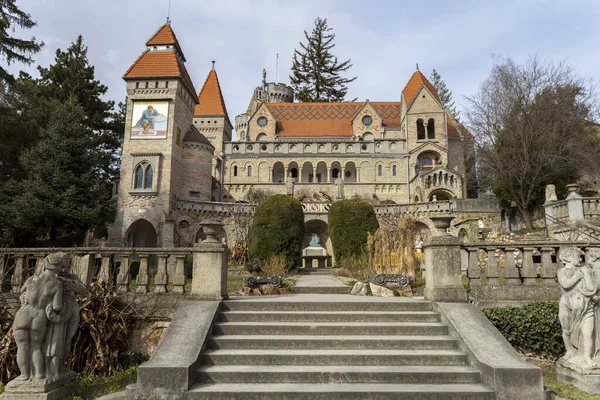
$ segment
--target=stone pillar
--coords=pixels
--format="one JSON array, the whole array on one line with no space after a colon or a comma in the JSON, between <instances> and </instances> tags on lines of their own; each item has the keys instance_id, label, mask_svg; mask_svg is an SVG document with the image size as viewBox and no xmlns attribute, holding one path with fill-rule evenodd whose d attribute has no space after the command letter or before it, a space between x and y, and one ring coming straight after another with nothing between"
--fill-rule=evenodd
<instances>
[{"instance_id":1,"label":"stone pillar","mask_svg":"<svg viewBox=\"0 0 600 400\"><path fill-rule=\"evenodd\" d=\"M158 255L158 261L157 272L155 278L155 282L154 291L160 293L165 293L167 290L168 275L167 272L167 261L168 255L164 254L160 254L162 255Z\"/></svg>"},{"instance_id":2,"label":"stone pillar","mask_svg":"<svg viewBox=\"0 0 600 400\"><path fill-rule=\"evenodd\" d=\"M302 182L303 166L300 166L299 164L298 169L298 181L297 181L298 183Z\"/></svg>"},{"instance_id":3,"label":"stone pillar","mask_svg":"<svg viewBox=\"0 0 600 400\"><path fill-rule=\"evenodd\" d=\"M507 247L504 249L505 253L505 258L504 275L506 279L506 285L517 286L521 285L520 277L519 272L516 266L515 259L515 253L516 248L512 247Z\"/></svg>"},{"instance_id":4,"label":"stone pillar","mask_svg":"<svg viewBox=\"0 0 600 400\"><path fill-rule=\"evenodd\" d=\"M522 261L521 274L523 277L523 285L535 285L537 277L537 271L535 266L533 262L533 253L535 249L531 247L524 247L522 250Z\"/></svg>"},{"instance_id":5,"label":"stone pillar","mask_svg":"<svg viewBox=\"0 0 600 400\"><path fill-rule=\"evenodd\" d=\"M327 168L327 176L325 181L326 183L330 183L331 181L331 168L329 165Z\"/></svg>"},{"instance_id":6,"label":"stone pillar","mask_svg":"<svg viewBox=\"0 0 600 400\"><path fill-rule=\"evenodd\" d=\"M110 265L111 256L109 255L104 254L100 256L102 257L100 270L98 278L98 281L102 283L102 282L107 283L111 282Z\"/></svg>"},{"instance_id":7,"label":"stone pillar","mask_svg":"<svg viewBox=\"0 0 600 400\"><path fill-rule=\"evenodd\" d=\"M140 257L140 264L136 282L136 292L143 293L147 293L148 291L149 278L148 269L148 262L149 254L141 254Z\"/></svg>"},{"instance_id":8,"label":"stone pillar","mask_svg":"<svg viewBox=\"0 0 600 400\"><path fill-rule=\"evenodd\" d=\"M315 165L313 168L313 178L312 182L315 183L317 182L317 168Z\"/></svg>"},{"instance_id":9,"label":"stone pillar","mask_svg":"<svg viewBox=\"0 0 600 400\"><path fill-rule=\"evenodd\" d=\"M552 203L547 202L544 204L545 218L545 222L547 227L554 225L554 222L557 217L555 214L555 208L554 208Z\"/></svg>"},{"instance_id":10,"label":"stone pillar","mask_svg":"<svg viewBox=\"0 0 600 400\"><path fill-rule=\"evenodd\" d=\"M355 171L356 175L356 181L357 183L360 182L360 167L356 167Z\"/></svg>"},{"instance_id":11,"label":"stone pillar","mask_svg":"<svg viewBox=\"0 0 600 400\"><path fill-rule=\"evenodd\" d=\"M450 225L450 221L455 217L449 216L439 216L430 218L438 230L429 240L424 246L424 256L426 276L426 284L424 292L425 300L437 302L467 302L467 294L462 282L461 261L461 248L462 240L447 233L446 230Z\"/></svg>"},{"instance_id":12,"label":"stone pillar","mask_svg":"<svg viewBox=\"0 0 600 400\"><path fill-rule=\"evenodd\" d=\"M479 248L477 247L470 247L467 249L468 253L468 264L467 275L469 279L470 286L481 285L481 272L479 264L478 256Z\"/></svg>"},{"instance_id":13,"label":"stone pillar","mask_svg":"<svg viewBox=\"0 0 600 400\"><path fill-rule=\"evenodd\" d=\"M541 259L541 276L543 285L552 286L556 285L555 277L556 279L556 271L554 263L552 261L552 257L553 247L540 247Z\"/></svg>"},{"instance_id":14,"label":"stone pillar","mask_svg":"<svg viewBox=\"0 0 600 400\"><path fill-rule=\"evenodd\" d=\"M567 203L569 218L570 221L574 221L583 220L584 218L583 201L581 196L577 192L578 188L578 184L570 184L566 186L570 193L567 197Z\"/></svg>"},{"instance_id":15,"label":"stone pillar","mask_svg":"<svg viewBox=\"0 0 600 400\"><path fill-rule=\"evenodd\" d=\"M117 291L120 293L124 293L128 291L128 286L131 279L130 270L130 255L121 255L121 261L118 273L117 280Z\"/></svg>"},{"instance_id":16,"label":"stone pillar","mask_svg":"<svg viewBox=\"0 0 600 400\"><path fill-rule=\"evenodd\" d=\"M15 269L13 274L11 278L12 292L15 293L20 293L20 289L26 278L27 272L27 268L25 262L26 257L22 255L15 255Z\"/></svg>"},{"instance_id":17,"label":"stone pillar","mask_svg":"<svg viewBox=\"0 0 600 400\"><path fill-rule=\"evenodd\" d=\"M173 276L172 282L174 286L172 290L175 293L184 293L185 289L185 275L184 271L185 255L183 254L175 254L175 265L174 274L168 276Z\"/></svg>"},{"instance_id":18,"label":"stone pillar","mask_svg":"<svg viewBox=\"0 0 600 400\"><path fill-rule=\"evenodd\" d=\"M193 273L191 294L204 299L216 300L220 300L228 298L227 291L227 247L217 239L217 235L224 225L220 221L212 220L205 220L202 224L204 231L206 235L206 239L200 243L196 244L193 254Z\"/></svg>"}]
</instances>

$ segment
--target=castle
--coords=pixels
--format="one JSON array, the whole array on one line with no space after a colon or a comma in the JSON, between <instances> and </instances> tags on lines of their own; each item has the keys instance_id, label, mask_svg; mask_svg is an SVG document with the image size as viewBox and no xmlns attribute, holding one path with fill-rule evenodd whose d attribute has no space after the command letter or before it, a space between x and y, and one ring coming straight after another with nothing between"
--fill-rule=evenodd
<instances>
[{"instance_id":1,"label":"castle","mask_svg":"<svg viewBox=\"0 0 600 400\"><path fill-rule=\"evenodd\" d=\"M262 85L255 89L246 112L235 117L236 141L232 137L233 126L226 107L217 73L213 65L200 91L196 91L185 65L185 56L170 24L165 24L146 43L146 49L124 74L128 95L120 180L118 186L118 216L109 236L112 245L141 247L189 245L194 242L196 233L188 231L192 222L181 208L181 202L206 201L247 202L253 193L271 194L284 193L292 194L304 201L331 201L341 198L359 197L384 203L414 203L466 197L468 158L472 151L469 133L443 106L434 87L417 68L395 102L372 101L328 103L295 103L293 90L285 84L267 81L264 71Z\"/></svg>"}]
</instances>

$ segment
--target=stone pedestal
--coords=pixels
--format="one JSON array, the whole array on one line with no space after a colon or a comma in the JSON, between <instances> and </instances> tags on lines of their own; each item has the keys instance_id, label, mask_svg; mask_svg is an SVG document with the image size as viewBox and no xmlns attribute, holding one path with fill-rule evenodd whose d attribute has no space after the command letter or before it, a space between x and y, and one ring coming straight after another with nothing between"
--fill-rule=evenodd
<instances>
[{"instance_id":1,"label":"stone pedestal","mask_svg":"<svg viewBox=\"0 0 600 400\"><path fill-rule=\"evenodd\" d=\"M69 371L67 375L62 377L53 383L47 383L45 379L38 380L20 381L13 380L7 384L4 394L0 396L0 400L62 400L78 392L78 383L76 380L77 374Z\"/></svg>"},{"instance_id":2,"label":"stone pedestal","mask_svg":"<svg viewBox=\"0 0 600 400\"><path fill-rule=\"evenodd\" d=\"M220 243L207 242L203 242L195 245L196 250L193 254L193 274L191 294L205 299L216 300L220 300L228 298L227 291L227 253L226 246Z\"/></svg>"},{"instance_id":3,"label":"stone pedestal","mask_svg":"<svg viewBox=\"0 0 600 400\"><path fill-rule=\"evenodd\" d=\"M467 302L467 294L462 282L461 259L461 248L462 240L446 233L447 228L450 224L452 217L442 216L440 217L431 217L438 231L428 241L424 246L424 253L426 284L424 291L425 300L437 302Z\"/></svg>"},{"instance_id":4,"label":"stone pedestal","mask_svg":"<svg viewBox=\"0 0 600 400\"><path fill-rule=\"evenodd\" d=\"M600 394L600 375L587 375L573 370L557 364L556 368L558 380L564 383L571 384L580 389L589 393L594 394Z\"/></svg>"},{"instance_id":5,"label":"stone pedestal","mask_svg":"<svg viewBox=\"0 0 600 400\"><path fill-rule=\"evenodd\" d=\"M327 259L328 257L326 249L322 247L308 247L303 250L302 255L302 268L323 268L327 267Z\"/></svg>"}]
</instances>

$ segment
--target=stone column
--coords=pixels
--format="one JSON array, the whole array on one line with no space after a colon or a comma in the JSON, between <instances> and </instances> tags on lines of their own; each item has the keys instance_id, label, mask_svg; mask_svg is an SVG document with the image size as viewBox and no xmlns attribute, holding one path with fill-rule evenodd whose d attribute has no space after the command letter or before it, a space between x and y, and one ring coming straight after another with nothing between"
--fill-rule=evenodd
<instances>
[{"instance_id":1,"label":"stone column","mask_svg":"<svg viewBox=\"0 0 600 400\"><path fill-rule=\"evenodd\" d=\"M556 279L556 271L554 263L552 261L552 257L553 247L540 247L541 259L541 276L543 285L550 286L555 286L556 284L555 277Z\"/></svg>"},{"instance_id":2,"label":"stone column","mask_svg":"<svg viewBox=\"0 0 600 400\"><path fill-rule=\"evenodd\" d=\"M228 298L227 291L227 247L220 242L216 236L223 226L223 222L212 220L207 220L202 223L206 235L206 239L200 243L196 244L193 253L193 273L191 294L204 299L216 300L220 300Z\"/></svg>"},{"instance_id":3,"label":"stone column","mask_svg":"<svg viewBox=\"0 0 600 400\"><path fill-rule=\"evenodd\" d=\"M566 186L569 191L569 195L567 197L567 203L569 218L570 221L584 220L583 202L582 198L577 192L578 188L578 184L570 184Z\"/></svg>"},{"instance_id":4,"label":"stone column","mask_svg":"<svg viewBox=\"0 0 600 400\"><path fill-rule=\"evenodd\" d=\"M118 273L117 280L117 289L119 293L124 293L128 291L128 286L131 279L130 270L130 255L121 255L121 261Z\"/></svg>"},{"instance_id":5,"label":"stone column","mask_svg":"<svg viewBox=\"0 0 600 400\"><path fill-rule=\"evenodd\" d=\"M356 181L357 183L360 182L360 167L356 167L355 171L356 175Z\"/></svg>"},{"instance_id":6,"label":"stone column","mask_svg":"<svg viewBox=\"0 0 600 400\"><path fill-rule=\"evenodd\" d=\"M506 279L506 285L517 286L521 285L520 277L519 272L516 266L514 253L517 248L511 247L507 247L504 249L505 253L505 258L504 275Z\"/></svg>"},{"instance_id":7,"label":"stone column","mask_svg":"<svg viewBox=\"0 0 600 400\"><path fill-rule=\"evenodd\" d=\"M100 270L98 278L98 281L102 283L102 282L107 283L111 282L110 267L110 262L111 258L110 255L109 255L104 254L100 256L102 257Z\"/></svg>"},{"instance_id":8,"label":"stone column","mask_svg":"<svg viewBox=\"0 0 600 400\"><path fill-rule=\"evenodd\" d=\"M316 183L317 181L317 168L315 165L313 168L313 183Z\"/></svg>"},{"instance_id":9,"label":"stone column","mask_svg":"<svg viewBox=\"0 0 600 400\"><path fill-rule=\"evenodd\" d=\"M531 247L524 247L522 250L522 261L521 274L523 277L523 285L535 285L536 283L537 273L536 268L533 262L533 253L535 249Z\"/></svg>"},{"instance_id":10,"label":"stone column","mask_svg":"<svg viewBox=\"0 0 600 400\"><path fill-rule=\"evenodd\" d=\"M447 233L446 231L454 217L450 216L439 216L430 218L438 230L429 240L424 246L424 256L426 276L426 284L424 292L425 300L437 302L467 302L467 295L462 283L461 260L461 248L462 240Z\"/></svg>"},{"instance_id":11,"label":"stone column","mask_svg":"<svg viewBox=\"0 0 600 400\"><path fill-rule=\"evenodd\" d=\"M141 254L140 257L140 264L136 282L136 292L143 293L147 293L148 291L149 278L148 269L148 262L149 254Z\"/></svg>"},{"instance_id":12,"label":"stone column","mask_svg":"<svg viewBox=\"0 0 600 400\"><path fill-rule=\"evenodd\" d=\"M298 169L298 181L297 181L298 183L302 182L303 166L300 166L299 164Z\"/></svg>"},{"instance_id":13,"label":"stone column","mask_svg":"<svg viewBox=\"0 0 600 400\"><path fill-rule=\"evenodd\" d=\"M155 284L154 291L160 293L165 293L167 290L168 275L167 272L167 261L168 255L164 254L160 254L158 257L158 263L157 272L155 278Z\"/></svg>"},{"instance_id":14,"label":"stone column","mask_svg":"<svg viewBox=\"0 0 600 400\"><path fill-rule=\"evenodd\" d=\"M185 255L183 254L175 254L175 268L172 281L170 281L174 284L172 291L175 293L184 293L185 289L185 275L184 271Z\"/></svg>"},{"instance_id":15,"label":"stone column","mask_svg":"<svg viewBox=\"0 0 600 400\"><path fill-rule=\"evenodd\" d=\"M327 176L325 181L326 183L330 183L331 181L331 167L329 166L327 166Z\"/></svg>"}]
</instances>

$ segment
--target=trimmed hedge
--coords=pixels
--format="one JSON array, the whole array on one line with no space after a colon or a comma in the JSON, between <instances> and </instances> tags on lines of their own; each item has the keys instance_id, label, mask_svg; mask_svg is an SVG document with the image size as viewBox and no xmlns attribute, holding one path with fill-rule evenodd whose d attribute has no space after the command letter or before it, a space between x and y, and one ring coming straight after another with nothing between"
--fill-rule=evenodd
<instances>
[{"instance_id":1,"label":"trimmed hedge","mask_svg":"<svg viewBox=\"0 0 600 400\"><path fill-rule=\"evenodd\" d=\"M359 199L349 199L336 202L330 207L328 215L329 227L329 231L336 260L340 260L343 257L355 256L363 254L367 249L367 243L368 233L373 233L380 227L376 217L373 207L366 201Z\"/></svg>"},{"instance_id":2,"label":"trimmed hedge","mask_svg":"<svg viewBox=\"0 0 600 400\"><path fill-rule=\"evenodd\" d=\"M287 195L280 194L266 198L257 205L251 225L248 250L249 260L255 260L266 261L277 255L284 255L288 268L294 265L301 252L304 235L304 215L300 201Z\"/></svg>"},{"instance_id":3,"label":"trimmed hedge","mask_svg":"<svg viewBox=\"0 0 600 400\"><path fill-rule=\"evenodd\" d=\"M562 338L562 329L558 317L558 302L537 302L518 307L512 307L490 308L483 311L486 316L497 328L514 348L521 352L532 353L541 356L559 358L566 352Z\"/></svg>"}]
</instances>

